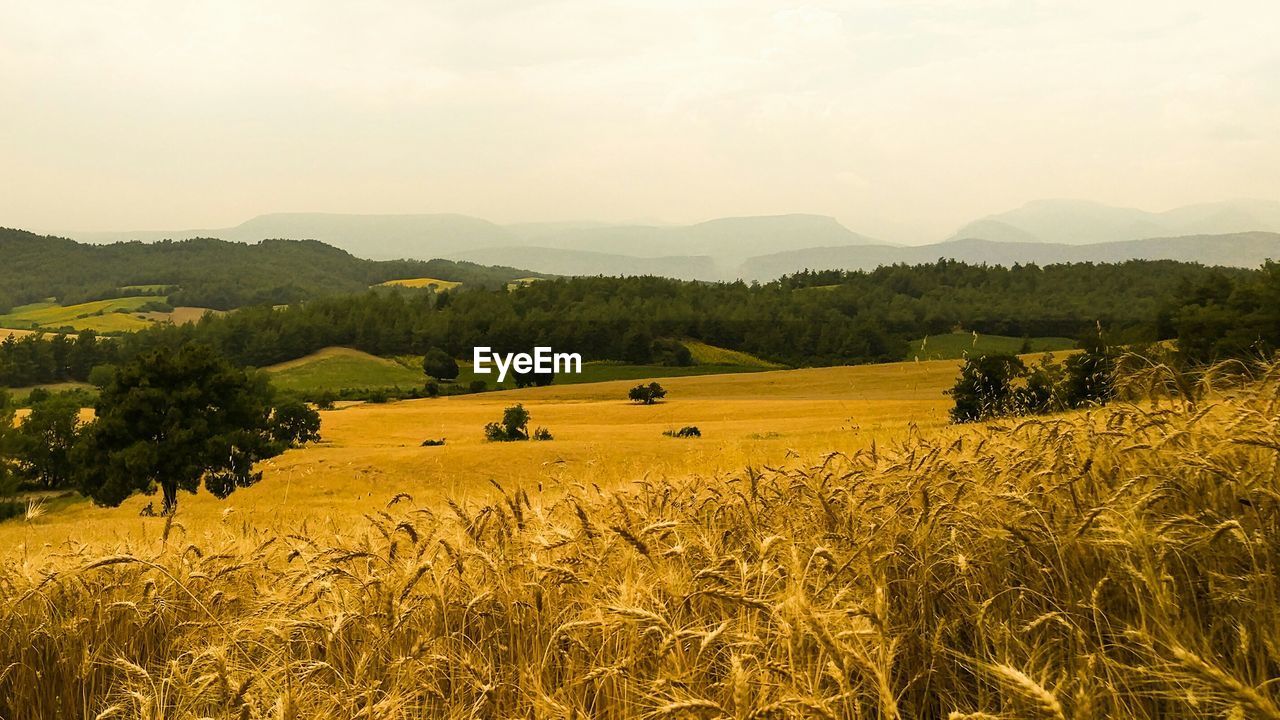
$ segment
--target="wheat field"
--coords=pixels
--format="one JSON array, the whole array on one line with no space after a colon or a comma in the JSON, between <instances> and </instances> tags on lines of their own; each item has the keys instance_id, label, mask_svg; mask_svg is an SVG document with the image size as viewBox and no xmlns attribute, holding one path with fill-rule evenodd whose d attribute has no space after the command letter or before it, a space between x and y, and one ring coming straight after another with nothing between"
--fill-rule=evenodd
<instances>
[{"instance_id":1,"label":"wheat field","mask_svg":"<svg viewBox=\"0 0 1280 720\"><path fill-rule=\"evenodd\" d=\"M435 504L398 492L358 521L305 521L291 533L263 529L230 511L196 536L176 520L160 538L115 545L69 541L42 555L8 555L0 572L0 716L10 719L56 717L199 718L667 718L1278 718L1275 681L1280 673L1280 368L1258 381L1193 402L1175 399L968 429L951 435L917 431L854 451L803 456L713 477L644 480L607 489L582 476L547 489L506 486Z\"/></svg>"},{"instance_id":2,"label":"wheat field","mask_svg":"<svg viewBox=\"0 0 1280 720\"><path fill-rule=\"evenodd\" d=\"M712 476L783 459L791 455L853 449L904 437L915 428L945 433L947 401L942 392L955 377L957 363L942 361L659 379L670 392L666 402L643 408L624 399L636 380L545 387L379 404L359 404L321 413L323 441L263 463L264 480L221 501L207 495L180 495L179 521L194 535L219 526L224 510L259 527L287 533L304 520L340 522L376 511L394 494L406 491L425 504L489 489L490 481L531 490L577 480L609 487L642 478ZM82 502L24 523L0 523L0 548L18 548L29 556L46 553L68 540L106 545L155 539L163 523L156 518L139 517L139 510L156 497L137 496L118 508L96 508ZM490 444L484 441L483 424L499 419L504 407L520 402L531 412L533 425L547 426L557 438L549 443ZM687 425L699 425L704 437L689 441L666 438L662 431ZM423 439L447 439L444 447L420 447Z\"/></svg>"}]
</instances>

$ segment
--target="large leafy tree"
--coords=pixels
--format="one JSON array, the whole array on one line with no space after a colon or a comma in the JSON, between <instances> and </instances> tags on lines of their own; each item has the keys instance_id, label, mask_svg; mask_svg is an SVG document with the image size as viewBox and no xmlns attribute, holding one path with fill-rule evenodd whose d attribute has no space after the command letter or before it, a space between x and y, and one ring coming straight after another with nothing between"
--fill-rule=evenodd
<instances>
[{"instance_id":1,"label":"large leafy tree","mask_svg":"<svg viewBox=\"0 0 1280 720\"><path fill-rule=\"evenodd\" d=\"M437 347L431 347L424 356L423 369L427 376L440 380L454 380L458 377L460 370L456 360L443 350Z\"/></svg>"},{"instance_id":2,"label":"large leafy tree","mask_svg":"<svg viewBox=\"0 0 1280 720\"><path fill-rule=\"evenodd\" d=\"M85 430L74 454L81 490L102 505L116 506L132 494L162 491L164 512L175 511L179 490L195 493L202 483L212 494L221 498L260 479L261 473L254 470L255 462L277 455L289 446L288 433L276 427L270 386L261 374L238 368L205 345L189 344L175 350L152 350L119 367L102 389L96 406L97 420ZM289 412L290 423L297 424L295 411Z\"/></svg>"},{"instance_id":3,"label":"large leafy tree","mask_svg":"<svg viewBox=\"0 0 1280 720\"><path fill-rule=\"evenodd\" d=\"M18 459L22 475L35 485L47 489L63 488L70 484L74 471L72 452L81 432L79 416L80 404L75 396L53 396L33 404L29 415L13 431L13 450Z\"/></svg>"}]
</instances>

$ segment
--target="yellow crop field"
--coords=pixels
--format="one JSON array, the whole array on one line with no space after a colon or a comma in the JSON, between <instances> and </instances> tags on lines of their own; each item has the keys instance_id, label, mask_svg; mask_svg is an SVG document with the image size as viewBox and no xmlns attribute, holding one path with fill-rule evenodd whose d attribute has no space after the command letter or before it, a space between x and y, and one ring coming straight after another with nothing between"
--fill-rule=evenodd
<instances>
[{"instance_id":1,"label":"yellow crop field","mask_svg":"<svg viewBox=\"0 0 1280 720\"><path fill-rule=\"evenodd\" d=\"M37 331L32 330L28 330L8 328L0 328L0 342L11 337L16 338L20 338L31 335L36 334Z\"/></svg>"},{"instance_id":2,"label":"yellow crop field","mask_svg":"<svg viewBox=\"0 0 1280 720\"><path fill-rule=\"evenodd\" d=\"M326 444L290 453L271 466L263 482L220 503L184 497L176 519L137 518L135 502L117 510L66 509L3 529L1 566L0 713L14 720L43 717L712 718L1280 718L1274 687L1276 602L1280 593L1278 396L1280 367L1247 386L1065 415L944 429L941 391L956 365L940 362L667 379L672 401L650 408L620 403L622 382L353 408L325 414ZM474 426L517 399L558 436L551 442L483 445ZM660 427L689 421L703 428L702 440L655 438ZM418 448L419 438L443 436L447 446Z\"/></svg>"},{"instance_id":3,"label":"yellow crop field","mask_svg":"<svg viewBox=\"0 0 1280 720\"><path fill-rule=\"evenodd\" d=\"M66 306L48 302L30 304L13 308L11 312L0 316L0 326L27 329L47 328L54 329L69 326L78 330L89 329L101 332L120 332L141 329L149 326L149 322L129 313L159 298L152 296L134 296L87 302Z\"/></svg>"},{"instance_id":4,"label":"yellow crop field","mask_svg":"<svg viewBox=\"0 0 1280 720\"><path fill-rule=\"evenodd\" d=\"M403 490L422 500L487 490L490 480L524 488L580 476L602 485L641 478L731 472L785 458L789 452L848 450L904 436L910 426L941 429L946 423L947 400L941 392L955 378L955 361L659 378L669 392L668 401L652 406L636 406L625 399L635 380L535 388L379 404L360 404L322 413L322 443L286 453L267 464L263 482L221 501L205 495L182 497L180 516L188 530L217 524L228 507L244 520L279 528L306 518L328 521L374 511L392 495ZM155 534L156 521L137 517L139 509L154 498L136 497L114 510L83 505L40 518L33 526L0 525L0 546L13 542L55 542L88 535L104 540L139 539ZM548 427L556 437L553 442L493 444L483 440L483 425L499 418L504 407L520 402L532 413L532 424ZM322 367L316 360L393 363L336 347L322 354L268 368L276 374ZM663 430L698 425L704 436L696 441L663 437ZM444 447L420 447L423 439L447 439Z\"/></svg>"},{"instance_id":5,"label":"yellow crop field","mask_svg":"<svg viewBox=\"0 0 1280 720\"><path fill-rule=\"evenodd\" d=\"M397 286L413 288L422 288L433 287L438 290L449 290L460 286L462 283L454 281L450 281L427 277L391 280L377 284L380 286Z\"/></svg>"}]
</instances>

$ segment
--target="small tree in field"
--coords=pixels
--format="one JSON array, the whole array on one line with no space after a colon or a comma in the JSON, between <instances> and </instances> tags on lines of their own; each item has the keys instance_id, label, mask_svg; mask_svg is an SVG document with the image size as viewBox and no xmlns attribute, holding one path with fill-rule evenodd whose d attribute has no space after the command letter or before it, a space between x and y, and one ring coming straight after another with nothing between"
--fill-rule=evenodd
<instances>
[{"instance_id":1,"label":"small tree in field","mask_svg":"<svg viewBox=\"0 0 1280 720\"><path fill-rule=\"evenodd\" d=\"M665 397L667 392L661 385L656 382L652 382L647 385L639 385L632 388L628 393L628 397L631 401L647 405L652 405Z\"/></svg>"},{"instance_id":2,"label":"small tree in field","mask_svg":"<svg viewBox=\"0 0 1280 720\"><path fill-rule=\"evenodd\" d=\"M966 360L955 386L947 392L954 400L955 405L950 412L952 420L957 423L974 422L1010 413L1013 396L1013 381L1022 376L1026 369L1024 363L1014 355L985 355Z\"/></svg>"},{"instance_id":3,"label":"small tree in field","mask_svg":"<svg viewBox=\"0 0 1280 720\"><path fill-rule=\"evenodd\" d=\"M528 423L530 418L528 411L520 404L505 408L501 422L490 423L485 426L485 433L486 439L492 442L499 442L520 441L529 439Z\"/></svg>"},{"instance_id":4,"label":"small tree in field","mask_svg":"<svg viewBox=\"0 0 1280 720\"><path fill-rule=\"evenodd\" d=\"M172 513L176 508L179 490L195 493L201 484L219 499L260 479L262 473L253 471L256 462L279 454L291 444L314 439L313 409L290 406L283 412L273 411L271 389L263 375L237 368L205 345L187 345L176 351L165 349L148 352L117 369L103 385L96 407L97 419L86 428L73 453L80 490L101 505L117 506L132 494L162 491L162 512Z\"/></svg>"},{"instance_id":5,"label":"small tree in field","mask_svg":"<svg viewBox=\"0 0 1280 720\"><path fill-rule=\"evenodd\" d=\"M460 372L459 367L455 359L443 350L433 346L425 353L423 361L423 371L428 376L440 380L453 380L457 378Z\"/></svg>"},{"instance_id":6,"label":"small tree in field","mask_svg":"<svg viewBox=\"0 0 1280 720\"><path fill-rule=\"evenodd\" d=\"M531 417L521 404L505 408L501 422L488 423L485 427L485 435L487 440L491 442L505 442L533 440L541 441L552 440L553 436L547 428L539 427L531 433L528 426Z\"/></svg>"}]
</instances>

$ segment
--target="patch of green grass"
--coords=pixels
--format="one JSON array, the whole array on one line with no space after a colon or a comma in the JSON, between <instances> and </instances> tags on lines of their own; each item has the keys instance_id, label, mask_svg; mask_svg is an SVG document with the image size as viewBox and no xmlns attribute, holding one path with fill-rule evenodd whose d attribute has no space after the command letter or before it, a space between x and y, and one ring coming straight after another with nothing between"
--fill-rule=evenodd
<instances>
[{"instance_id":1,"label":"patch of green grass","mask_svg":"<svg viewBox=\"0 0 1280 720\"><path fill-rule=\"evenodd\" d=\"M52 394L76 390L81 390L96 397L97 388L86 382L67 381L69 382L50 383L16 388L9 388L5 390L9 395L11 402L21 405L26 403L28 397L33 390L42 389Z\"/></svg>"},{"instance_id":2,"label":"patch of green grass","mask_svg":"<svg viewBox=\"0 0 1280 720\"><path fill-rule=\"evenodd\" d=\"M301 359L264 369L271 374L272 383L280 390L302 392L316 392L358 388L385 388L422 386L425 382L425 377L421 370L413 370L398 362L343 348L331 348Z\"/></svg>"},{"instance_id":3,"label":"patch of green grass","mask_svg":"<svg viewBox=\"0 0 1280 720\"><path fill-rule=\"evenodd\" d=\"M1075 348L1075 340L1062 337L1038 337L1026 338L957 332L932 336L911 342L906 359L934 360L953 359L986 354L1017 354L1025 352L1047 352L1069 350Z\"/></svg>"},{"instance_id":4,"label":"patch of green grass","mask_svg":"<svg viewBox=\"0 0 1280 720\"><path fill-rule=\"evenodd\" d=\"M719 347L695 340L688 339L679 341L689 350L695 364L700 365L717 365L746 367L770 369L779 369L785 366L756 357L744 352Z\"/></svg>"}]
</instances>

